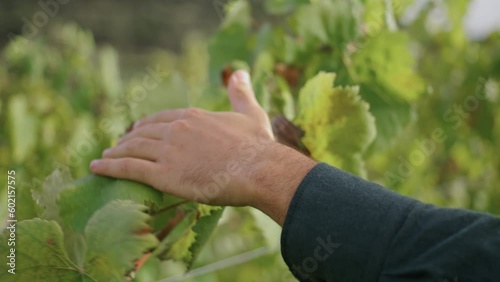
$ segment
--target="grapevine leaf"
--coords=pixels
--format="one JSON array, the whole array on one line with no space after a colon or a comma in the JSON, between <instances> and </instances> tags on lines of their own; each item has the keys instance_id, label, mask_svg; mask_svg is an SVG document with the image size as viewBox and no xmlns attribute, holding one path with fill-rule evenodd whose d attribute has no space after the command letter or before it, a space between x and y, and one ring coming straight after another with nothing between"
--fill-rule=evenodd
<instances>
[{"instance_id":1,"label":"grapevine leaf","mask_svg":"<svg viewBox=\"0 0 500 282\"><path fill-rule=\"evenodd\" d=\"M191 229L196 219L196 214L194 210L185 214L178 222L168 223L166 228L170 228L169 234L161 241L158 247L154 250L153 254L157 256L162 259L179 258L177 259L182 260L182 255L171 252L171 249L174 244L180 240L187 234L191 232ZM187 253L187 248L185 248L183 254ZM168 225L175 223L175 226L168 226Z\"/></svg>"},{"instance_id":2,"label":"grapevine leaf","mask_svg":"<svg viewBox=\"0 0 500 282\"><path fill-rule=\"evenodd\" d=\"M375 120L369 111L369 105L361 99L358 93L359 87L332 87L336 74L323 72L308 81L299 94L299 114L295 122L305 130L304 143L311 152L312 156L317 159L357 174L364 174L361 154L373 140L376 134Z\"/></svg>"},{"instance_id":3,"label":"grapevine leaf","mask_svg":"<svg viewBox=\"0 0 500 282\"><path fill-rule=\"evenodd\" d=\"M409 103L395 99L388 99L387 91L382 88L378 87L374 84L369 85L361 84L361 97L370 104L370 111L375 118L377 131L377 135L374 141L368 150L368 154L369 154L375 151L382 150L394 143L395 139L411 121L414 117L414 110Z\"/></svg>"},{"instance_id":4,"label":"grapevine leaf","mask_svg":"<svg viewBox=\"0 0 500 282\"><path fill-rule=\"evenodd\" d=\"M388 95L393 95L403 101L414 101L423 93L425 89L423 80L413 69L415 61L409 50L409 39L406 34L398 32L382 32L367 41L365 45L352 56L352 61L350 67L355 83L377 84L385 88Z\"/></svg>"},{"instance_id":5,"label":"grapevine leaf","mask_svg":"<svg viewBox=\"0 0 500 282\"><path fill-rule=\"evenodd\" d=\"M210 216L213 212L218 210L222 210L222 208L217 206L211 206L203 204L198 204L197 208L199 215L200 218L207 217L205 216Z\"/></svg>"},{"instance_id":6,"label":"grapevine leaf","mask_svg":"<svg viewBox=\"0 0 500 282\"><path fill-rule=\"evenodd\" d=\"M150 227L146 223L150 216L143 212L147 207L128 200L124 201L118 200L109 203L99 210L89 219L84 232L87 244L86 269L88 273L100 281L123 280L124 273L133 266L133 261L137 259L149 249L154 247L159 243L154 235L150 233Z\"/></svg>"},{"instance_id":7,"label":"grapevine leaf","mask_svg":"<svg viewBox=\"0 0 500 282\"><path fill-rule=\"evenodd\" d=\"M41 214L41 218L51 220L59 220L59 209L56 203L57 198L60 192L66 188L68 184L72 182L72 178L70 173L68 169L58 168L49 176L45 180L41 189L35 189L31 190L32 196L38 206L42 209Z\"/></svg>"},{"instance_id":8,"label":"grapevine leaf","mask_svg":"<svg viewBox=\"0 0 500 282\"><path fill-rule=\"evenodd\" d=\"M307 47L335 44L336 46L343 47L350 41L356 38L358 34L358 18L353 14L357 9L353 8L354 3L336 0L334 1L312 1L311 5L306 5L298 7L292 19L292 24L300 42L302 42L302 46L309 52L312 51Z\"/></svg>"},{"instance_id":9,"label":"grapevine leaf","mask_svg":"<svg viewBox=\"0 0 500 282\"><path fill-rule=\"evenodd\" d=\"M163 202L159 206L154 208L150 214L152 215L151 226L156 230L161 230L169 220L175 216L179 210L188 212L196 210L196 203L194 202L187 201L181 198L176 197L169 194L162 194Z\"/></svg>"},{"instance_id":10,"label":"grapevine leaf","mask_svg":"<svg viewBox=\"0 0 500 282\"><path fill-rule=\"evenodd\" d=\"M23 204L16 206L16 219L19 221L33 218L38 216L40 211L32 196L32 190L38 188L42 187L42 181L35 177L30 181L22 181L17 183L21 184L16 188L16 201ZM15 174L21 174L27 173L24 171L19 171Z\"/></svg>"},{"instance_id":11,"label":"grapevine leaf","mask_svg":"<svg viewBox=\"0 0 500 282\"><path fill-rule=\"evenodd\" d=\"M184 231L181 237L172 244L165 257L181 261L187 264L188 268L192 266L192 264L199 254L203 246L209 239L223 212L223 208L219 207L212 207L199 204L197 210L199 217L197 221L192 221L190 228Z\"/></svg>"},{"instance_id":12,"label":"grapevine leaf","mask_svg":"<svg viewBox=\"0 0 500 282\"><path fill-rule=\"evenodd\" d=\"M208 241L219 221L219 220L223 213L223 208L211 208L205 216L201 216L192 228L193 231L196 235L194 243L190 246L189 250L191 254L191 259L188 263L188 268L192 267L193 263L200 253L203 247Z\"/></svg>"},{"instance_id":13,"label":"grapevine leaf","mask_svg":"<svg viewBox=\"0 0 500 282\"><path fill-rule=\"evenodd\" d=\"M394 141L396 136L401 132L412 119L413 110L409 103L419 98L424 92L424 84L422 80L413 69L415 61L408 49L409 41L407 35L399 33L382 32L371 38L352 56L352 60L348 65L355 83L359 83L362 89L361 95L370 105L370 112L376 117L377 136L369 151L384 149Z\"/></svg>"},{"instance_id":14,"label":"grapevine leaf","mask_svg":"<svg viewBox=\"0 0 500 282\"><path fill-rule=\"evenodd\" d=\"M60 225L63 230L64 234L64 244L68 257L73 263L81 268L85 265L85 262L87 250L87 244L85 239L84 234L75 232L61 225Z\"/></svg>"},{"instance_id":15,"label":"grapevine leaf","mask_svg":"<svg viewBox=\"0 0 500 282\"><path fill-rule=\"evenodd\" d=\"M195 243L196 233L189 227L176 242L172 244L166 256L166 257L174 259L179 261L183 261L184 263L188 263L193 260L192 254L189 250L190 246Z\"/></svg>"},{"instance_id":16,"label":"grapevine leaf","mask_svg":"<svg viewBox=\"0 0 500 282\"><path fill-rule=\"evenodd\" d=\"M74 231L82 233L87 222L94 212L109 202L115 200L131 200L139 204L146 204L151 201L155 203L161 203L162 199L162 193L149 186L125 180L120 180L99 176L92 175L84 178L73 183L73 186L61 192L59 197L58 204L62 221Z\"/></svg>"},{"instance_id":17,"label":"grapevine leaf","mask_svg":"<svg viewBox=\"0 0 500 282\"><path fill-rule=\"evenodd\" d=\"M49 221L38 219L32 219L19 222L16 226L16 246L18 246L15 253L16 259L15 276L7 272L9 266L4 263L0 264L0 281L28 281L53 282L76 281L96 281L87 275L69 260L63 245L63 233L58 224L54 221ZM2 254L7 254L10 247L5 244L1 244L0 249ZM8 242L5 232L1 242Z\"/></svg>"},{"instance_id":18,"label":"grapevine leaf","mask_svg":"<svg viewBox=\"0 0 500 282\"><path fill-rule=\"evenodd\" d=\"M136 274L136 275L133 281L136 282L143 282L158 281L162 279L163 278L162 273L162 267L161 262L158 258L154 257L150 257L145 263L139 270Z\"/></svg>"},{"instance_id":19,"label":"grapevine leaf","mask_svg":"<svg viewBox=\"0 0 500 282\"><path fill-rule=\"evenodd\" d=\"M64 244L65 236L60 226L54 221L42 220L38 218L19 222L16 231L17 236L16 245L23 246L16 249L16 276L7 272L6 264L1 265L0 279L4 280L8 276L16 281L55 281L125 281L125 272L133 267L133 262L149 249L155 247L158 243L156 237L150 233L150 227L146 224L150 216L142 212L146 207L130 201L122 201L118 200L110 203L99 210L90 218L84 232L84 240L80 244L72 245L76 250L71 250L81 258L76 261L70 260ZM0 247L3 253L9 253L6 244ZM75 234L70 232L69 236L75 244ZM6 241L8 233L4 233L1 241Z\"/></svg>"},{"instance_id":20,"label":"grapevine leaf","mask_svg":"<svg viewBox=\"0 0 500 282\"><path fill-rule=\"evenodd\" d=\"M360 5L355 1L351 2L342 0L334 0L332 1L316 1L316 5L318 5L321 10L325 23L325 28L328 34L329 39L329 43L333 43L337 46L343 48L350 42L354 40L358 37L359 25L361 15L359 15Z\"/></svg>"},{"instance_id":21,"label":"grapevine leaf","mask_svg":"<svg viewBox=\"0 0 500 282\"><path fill-rule=\"evenodd\" d=\"M326 28L323 19L320 15L321 15L321 7L318 5L308 5L299 8L295 13L293 20L294 20L295 27L297 34L301 40L307 44L318 41L322 43L328 42L328 36Z\"/></svg>"},{"instance_id":22,"label":"grapevine leaf","mask_svg":"<svg viewBox=\"0 0 500 282\"><path fill-rule=\"evenodd\" d=\"M297 41L282 28L276 27L272 29L271 39L270 40L272 48L269 52L272 52L272 57L277 61L281 61L285 63L294 63L296 60L299 53L299 45Z\"/></svg>"}]
</instances>

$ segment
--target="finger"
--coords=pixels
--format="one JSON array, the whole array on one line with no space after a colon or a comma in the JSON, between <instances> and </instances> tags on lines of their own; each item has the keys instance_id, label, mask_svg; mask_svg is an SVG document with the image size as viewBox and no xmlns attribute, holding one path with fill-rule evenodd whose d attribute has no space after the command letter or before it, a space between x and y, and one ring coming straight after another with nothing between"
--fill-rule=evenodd
<instances>
[{"instance_id":1,"label":"finger","mask_svg":"<svg viewBox=\"0 0 500 282\"><path fill-rule=\"evenodd\" d=\"M132 139L137 138L147 138L157 140L161 140L166 132L169 123L153 123L151 124L146 124L142 126L135 128L131 131L126 134L118 140L118 145Z\"/></svg>"},{"instance_id":2,"label":"finger","mask_svg":"<svg viewBox=\"0 0 500 282\"><path fill-rule=\"evenodd\" d=\"M135 122L134 125L134 130L139 127L149 124L161 122L163 123L175 121L176 120L182 118L184 113L185 109L174 109L170 110L165 110L149 116L141 119Z\"/></svg>"},{"instance_id":3,"label":"finger","mask_svg":"<svg viewBox=\"0 0 500 282\"><path fill-rule=\"evenodd\" d=\"M252 86L248 72L243 70L238 70L231 76L228 88L228 92L233 111L249 115L255 117L260 117L264 112L256 99Z\"/></svg>"},{"instance_id":4,"label":"finger","mask_svg":"<svg viewBox=\"0 0 500 282\"><path fill-rule=\"evenodd\" d=\"M95 160L91 162L90 167L91 171L96 174L122 179L126 179L143 183L153 186L155 185L154 180L155 175L157 176L159 167L156 163L144 160L131 158L121 158L119 159L105 159Z\"/></svg>"},{"instance_id":5,"label":"finger","mask_svg":"<svg viewBox=\"0 0 500 282\"><path fill-rule=\"evenodd\" d=\"M153 161L157 161L162 150L160 149L162 145L161 141L145 138L138 138L134 138L122 143L115 147L108 149L103 152L103 158L128 158L126 157L136 158Z\"/></svg>"}]
</instances>

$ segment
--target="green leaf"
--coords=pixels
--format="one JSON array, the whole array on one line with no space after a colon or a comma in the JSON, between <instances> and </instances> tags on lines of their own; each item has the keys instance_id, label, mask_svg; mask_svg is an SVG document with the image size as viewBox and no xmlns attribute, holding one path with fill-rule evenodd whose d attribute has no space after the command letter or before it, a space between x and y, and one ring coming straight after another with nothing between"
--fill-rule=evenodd
<instances>
[{"instance_id":1,"label":"green leaf","mask_svg":"<svg viewBox=\"0 0 500 282\"><path fill-rule=\"evenodd\" d=\"M328 36L324 21L321 15L322 14L320 5L308 5L299 8L295 13L293 19L296 32L300 39L304 44L308 45L312 42L318 42L324 43L328 42Z\"/></svg>"},{"instance_id":2,"label":"green leaf","mask_svg":"<svg viewBox=\"0 0 500 282\"><path fill-rule=\"evenodd\" d=\"M183 235L171 245L166 257L182 261L187 264L189 269L192 265L192 264L199 254L201 249L211 236L223 212L223 208L219 207L212 207L200 204L197 207L198 220L192 222L190 228L184 231Z\"/></svg>"},{"instance_id":3,"label":"green leaf","mask_svg":"<svg viewBox=\"0 0 500 282\"><path fill-rule=\"evenodd\" d=\"M161 260L176 259L182 261L184 256L189 256L188 247L193 242L186 241L187 234L192 233L191 229L193 225L196 220L196 211L190 211L183 215L182 219L171 229L167 237L164 238L160 243L158 247L154 250L153 255L158 256ZM183 245L177 242L184 240L188 246L186 247L180 248L179 245ZM175 243L177 246L177 250L172 251L172 248Z\"/></svg>"},{"instance_id":4,"label":"green leaf","mask_svg":"<svg viewBox=\"0 0 500 282\"><path fill-rule=\"evenodd\" d=\"M311 47L320 47L323 45L332 45L343 48L351 41L355 39L358 35L358 24L359 20L356 11L358 10L356 3L339 0L332 0L328 1L319 0L310 2L313 4L298 7L292 18L292 25L304 50L308 52L318 51L309 49Z\"/></svg>"},{"instance_id":5,"label":"green leaf","mask_svg":"<svg viewBox=\"0 0 500 282\"><path fill-rule=\"evenodd\" d=\"M360 98L358 87L332 87L336 75L332 73L320 73L313 78L309 80L299 93L299 113L295 121L305 132L303 142L310 151L313 157L350 172L363 175L364 171L361 155L375 137L376 133L375 121L369 110L369 105Z\"/></svg>"},{"instance_id":6,"label":"green leaf","mask_svg":"<svg viewBox=\"0 0 500 282\"><path fill-rule=\"evenodd\" d=\"M16 206L16 218L19 222L21 220L30 219L39 216L40 211L32 196L32 190L35 188L39 188L43 186L42 181L37 178L34 178L30 181L19 181L20 185L16 186L16 201L23 204ZM24 177L28 174L23 170L19 171L16 171L16 175L18 175L24 180Z\"/></svg>"},{"instance_id":7,"label":"green leaf","mask_svg":"<svg viewBox=\"0 0 500 282\"><path fill-rule=\"evenodd\" d=\"M286 32L283 28L276 27L272 29L272 34L270 40L270 45L272 46L271 51L275 61L281 61L285 63L290 64L294 63L299 52L300 46L299 42L293 37Z\"/></svg>"},{"instance_id":8,"label":"green leaf","mask_svg":"<svg viewBox=\"0 0 500 282\"><path fill-rule=\"evenodd\" d=\"M9 274L6 263L0 266L0 279L12 281L46 281L55 282L78 281L125 281L125 274L134 267L133 262L139 258L146 252L158 244L156 237L150 233L151 229L147 223L150 216L142 212L146 207L130 201L117 201L108 203L91 217L86 225L82 243L70 246L76 249L71 251L81 260L71 261L64 246L65 236L60 226L54 221L41 220L37 218L17 223L16 258L16 275ZM6 244L1 244L0 249L3 254L10 253ZM2 242L7 242L7 232L1 236ZM70 236L76 235L70 232Z\"/></svg>"},{"instance_id":9,"label":"green leaf","mask_svg":"<svg viewBox=\"0 0 500 282\"><path fill-rule=\"evenodd\" d=\"M395 142L396 138L410 123L415 117L415 112L412 106L407 102L402 101L390 95L388 91L374 84L360 84L360 94L366 102L370 103L370 112L374 115L377 131L377 135L374 141L368 150L369 154L376 151L384 149L391 146Z\"/></svg>"},{"instance_id":10,"label":"green leaf","mask_svg":"<svg viewBox=\"0 0 500 282\"><path fill-rule=\"evenodd\" d=\"M328 34L329 39L329 43L333 44L338 47L345 49L346 45L354 40L356 40L359 35L359 22L361 21L360 6L357 1L331 0L330 1L316 0L316 5L318 5L322 12L325 23L325 28Z\"/></svg>"},{"instance_id":11,"label":"green leaf","mask_svg":"<svg viewBox=\"0 0 500 282\"><path fill-rule=\"evenodd\" d=\"M187 264L194 259L193 258L192 254L189 250L190 246L194 244L196 236L196 233L189 227L176 242L171 245L169 250L165 257L180 261L181 261Z\"/></svg>"},{"instance_id":12,"label":"green leaf","mask_svg":"<svg viewBox=\"0 0 500 282\"><path fill-rule=\"evenodd\" d=\"M84 178L73 183L73 186L61 192L57 202L60 212L60 216L65 225L77 232L83 232L89 218L99 209L108 203L115 200L131 200L139 204L146 204L150 202L161 203L162 199L162 193L151 187L131 181L114 179L100 176L91 175Z\"/></svg>"},{"instance_id":13,"label":"green leaf","mask_svg":"<svg viewBox=\"0 0 500 282\"><path fill-rule=\"evenodd\" d=\"M370 104L370 112L376 117L377 133L377 138L370 148L370 152L383 149L391 145L400 132L407 126L414 116L413 108L409 104L420 98L425 92L425 84L420 76L414 71L415 60L409 50L409 39L406 33L381 31L363 44L359 45L360 49L351 57L351 62L347 65L354 82L361 85L361 97Z\"/></svg>"},{"instance_id":14,"label":"green leaf","mask_svg":"<svg viewBox=\"0 0 500 282\"><path fill-rule=\"evenodd\" d=\"M194 225L192 229L195 234L195 239L194 243L190 246L189 250L191 254L191 259L188 263L188 268L191 268L194 262L200 253L203 247L208 241L216 227L223 212L223 208L212 207L205 213L204 217L203 214Z\"/></svg>"},{"instance_id":15,"label":"green leaf","mask_svg":"<svg viewBox=\"0 0 500 282\"><path fill-rule=\"evenodd\" d=\"M29 281L52 282L79 281L96 281L81 270L69 260L63 245L63 233L58 224L54 221L47 221L39 219L33 219L20 222L16 225L16 264L15 275L8 273L8 266L4 263L0 264L0 281ZM5 243L0 245L2 255L9 253L10 248ZM7 242L7 232L0 236L2 242Z\"/></svg>"},{"instance_id":16,"label":"green leaf","mask_svg":"<svg viewBox=\"0 0 500 282\"><path fill-rule=\"evenodd\" d=\"M386 89L386 95L392 95L402 101L414 101L424 93L425 89L425 85L422 79L414 70L415 60L409 50L409 39L406 34L399 32L383 32L369 39L352 57L352 62L348 65L355 83L365 83L370 85L377 84Z\"/></svg>"},{"instance_id":17,"label":"green leaf","mask_svg":"<svg viewBox=\"0 0 500 282\"><path fill-rule=\"evenodd\" d=\"M60 192L67 188L68 184L72 182L72 178L70 173L68 169L64 169L60 168L62 169L57 169L49 176L45 180L42 187L39 189L35 189L31 190L32 196L34 200L41 209L41 218L49 220L59 220L59 208L56 203L58 197Z\"/></svg>"},{"instance_id":18,"label":"green leaf","mask_svg":"<svg viewBox=\"0 0 500 282\"><path fill-rule=\"evenodd\" d=\"M150 233L152 229L146 223L149 219L149 215L143 212L148 207L129 201L124 201L118 200L109 203L95 213L89 220L85 228L84 233L87 245L86 263L85 268L90 275L94 277L99 281L110 281L114 280L121 281L125 273L132 268L133 262L150 249L155 247L159 242L154 235Z\"/></svg>"},{"instance_id":19,"label":"green leaf","mask_svg":"<svg viewBox=\"0 0 500 282\"><path fill-rule=\"evenodd\" d=\"M162 267L161 262L158 258L154 257L150 257L145 263L139 270L136 274L134 279L132 280L135 282L145 282L158 281L165 277L162 275L164 271Z\"/></svg>"}]
</instances>

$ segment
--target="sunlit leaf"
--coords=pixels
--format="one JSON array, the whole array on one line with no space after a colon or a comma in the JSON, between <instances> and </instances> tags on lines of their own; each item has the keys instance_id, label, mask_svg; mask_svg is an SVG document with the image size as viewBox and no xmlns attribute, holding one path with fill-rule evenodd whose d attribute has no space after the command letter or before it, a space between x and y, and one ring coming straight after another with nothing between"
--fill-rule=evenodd
<instances>
[{"instance_id":1,"label":"sunlit leaf","mask_svg":"<svg viewBox=\"0 0 500 282\"><path fill-rule=\"evenodd\" d=\"M321 73L308 81L299 93L299 112L295 122L305 130L304 143L314 158L354 173L364 175L364 169L361 154L373 140L376 134L375 121L369 110L369 105L361 99L358 93L359 87L334 87L335 74L330 73Z\"/></svg>"}]
</instances>

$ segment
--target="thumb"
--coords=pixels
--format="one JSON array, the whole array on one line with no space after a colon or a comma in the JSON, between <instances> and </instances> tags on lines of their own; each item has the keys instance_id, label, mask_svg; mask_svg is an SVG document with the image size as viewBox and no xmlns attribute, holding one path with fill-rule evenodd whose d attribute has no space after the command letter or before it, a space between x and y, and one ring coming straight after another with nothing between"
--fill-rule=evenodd
<instances>
[{"instance_id":1,"label":"thumb","mask_svg":"<svg viewBox=\"0 0 500 282\"><path fill-rule=\"evenodd\" d=\"M229 82L228 89L229 98L232 106L233 111L241 113L252 116L259 115L263 112L255 96L252 86L249 73L244 70L238 70L232 74Z\"/></svg>"}]
</instances>

